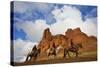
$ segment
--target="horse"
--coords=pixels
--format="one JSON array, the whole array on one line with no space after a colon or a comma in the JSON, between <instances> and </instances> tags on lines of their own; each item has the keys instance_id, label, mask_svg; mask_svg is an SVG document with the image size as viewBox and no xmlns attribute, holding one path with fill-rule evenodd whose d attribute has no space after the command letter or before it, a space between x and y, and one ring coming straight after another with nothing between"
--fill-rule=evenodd
<instances>
[{"instance_id":1,"label":"horse","mask_svg":"<svg viewBox=\"0 0 100 67\"><path fill-rule=\"evenodd\" d=\"M26 60L27 61L31 61L33 58L35 61L40 53L40 49L37 49L36 46L34 46L31 52L31 53L28 54Z\"/></svg>"},{"instance_id":2,"label":"horse","mask_svg":"<svg viewBox=\"0 0 100 67\"><path fill-rule=\"evenodd\" d=\"M55 57L56 55L56 47L54 43L52 44L54 45L50 46L49 47L46 52L46 53L48 57L52 55Z\"/></svg>"},{"instance_id":3,"label":"horse","mask_svg":"<svg viewBox=\"0 0 100 67\"><path fill-rule=\"evenodd\" d=\"M70 58L70 56L69 52L75 53L77 58L79 54L79 49L84 47L82 45L82 44L73 45L75 44L72 45L68 48L64 48L64 56L65 58L67 54Z\"/></svg>"},{"instance_id":4,"label":"horse","mask_svg":"<svg viewBox=\"0 0 100 67\"><path fill-rule=\"evenodd\" d=\"M52 55L56 56L56 49L52 47L53 48L49 48L47 51L47 56L50 57L48 56Z\"/></svg>"},{"instance_id":5,"label":"horse","mask_svg":"<svg viewBox=\"0 0 100 67\"><path fill-rule=\"evenodd\" d=\"M47 50L47 55L48 57L52 55L55 57L56 55L57 57L57 55L60 51L60 50L64 48L61 46L59 46L55 48L52 47Z\"/></svg>"},{"instance_id":6,"label":"horse","mask_svg":"<svg viewBox=\"0 0 100 67\"><path fill-rule=\"evenodd\" d=\"M58 46L56 49L56 54L58 54L59 53L62 48L63 50L63 46Z\"/></svg>"}]
</instances>

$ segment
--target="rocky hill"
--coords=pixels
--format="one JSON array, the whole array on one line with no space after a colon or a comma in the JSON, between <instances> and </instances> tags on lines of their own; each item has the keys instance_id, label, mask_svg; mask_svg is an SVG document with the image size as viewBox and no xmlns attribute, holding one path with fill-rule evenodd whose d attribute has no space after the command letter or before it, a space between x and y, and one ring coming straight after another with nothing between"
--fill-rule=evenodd
<instances>
[{"instance_id":1,"label":"rocky hill","mask_svg":"<svg viewBox=\"0 0 100 67\"><path fill-rule=\"evenodd\" d=\"M83 47L84 47L83 51L96 50L97 40L98 39L94 36L89 36L80 30L80 28L72 29L67 29L67 31L65 31L65 35L62 34L52 35L52 33L51 33L49 28L47 28L46 30L45 28L42 39L38 45L38 48L40 48L42 53L46 51L47 49L51 47L53 43L54 43L56 47L62 45L60 46L67 47L68 47L70 42L70 40L71 38L74 44L82 43Z\"/></svg>"}]
</instances>

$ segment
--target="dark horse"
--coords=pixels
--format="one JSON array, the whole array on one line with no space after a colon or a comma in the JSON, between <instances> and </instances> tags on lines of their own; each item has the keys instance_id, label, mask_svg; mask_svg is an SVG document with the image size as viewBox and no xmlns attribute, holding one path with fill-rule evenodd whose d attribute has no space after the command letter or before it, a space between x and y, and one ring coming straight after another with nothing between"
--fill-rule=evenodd
<instances>
[{"instance_id":1,"label":"dark horse","mask_svg":"<svg viewBox=\"0 0 100 67\"><path fill-rule=\"evenodd\" d=\"M50 57L48 56L52 55L56 56L56 48L54 44L52 44L54 45L47 50L47 56Z\"/></svg>"},{"instance_id":2,"label":"dark horse","mask_svg":"<svg viewBox=\"0 0 100 67\"><path fill-rule=\"evenodd\" d=\"M40 53L40 49L37 49L36 46L37 45L35 45L32 50L31 53L28 54L26 60L26 61L30 61L33 57L35 61Z\"/></svg>"},{"instance_id":3,"label":"dark horse","mask_svg":"<svg viewBox=\"0 0 100 67\"><path fill-rule=\"evenodd\" d=\"M72 40L71 42L71 46L68 48L64 48L64 56L65 58L67 54L70 58L70 56L69 52L75 53L77 58L79 54L79 49L84 47L81 45L83 44L76 44L78 45L73 44Z\"/></svg>"}]
</instances>

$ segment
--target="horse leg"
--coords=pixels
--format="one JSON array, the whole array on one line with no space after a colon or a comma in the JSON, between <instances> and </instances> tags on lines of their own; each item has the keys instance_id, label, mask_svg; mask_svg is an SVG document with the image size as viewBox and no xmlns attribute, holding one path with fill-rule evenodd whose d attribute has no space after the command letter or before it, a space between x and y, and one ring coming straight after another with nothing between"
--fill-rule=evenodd
<instances>
[{"instance_id":1,"label":"horse leg","mask_svg":"<svg viewBox=\"0 0 100 67\"><path fill-rule=\"evenodd\" d=\"M34 61L34 57L31 57L30 61Z\"/></svg>"},{"instance_id":2,"label":"horse leg","mask_svg":"<svg viewBox=\"0 0 100 67\"><path fill-rule=\"evenodd\" d=\"M28 61L28 57L27 55L26 61Z\"/></svg>"},{"instance_id":3,"label":"horse leg","mask_svg":"<svg viewBox=\"0 0 100 67\"><path fill-rule=\"evenodd\" d=\"M70 57L69 51L67 51L68 57Z\"/></svg>"},{"instance_id":4,"label":"horse leg","mask_svg":"<svg viewBox=\"0 0 100 67\"><path fill-rule=\"evenodd\" d=\"M56 56L56 52L54 52L54 59Z\"/></svg>"},{"instance_id":5,"label":"horse leg","mask_svg":"<svg viewBox=\"0 0 100 67\"><path fill-rule=\"evenodd\" d=\"M65 58L66 57L66 53L65 52L63 57Z\"/></svg>"},{"instance_id":6,"label":"horse leg","mask_svg":"<svg viewBox=\"0 0 100 67\"><path fill-rule=\"evenodd\" d=\"M77 58L79 53L77 52L76 52L76 56Z\"/></svg>"},{"instance_id":7,"label":"horse leg","mask_svg":"<svg viewBox=\"0 0 100 67\"><path fill-rule=\"evenodd\" d=\"M26 59L27 62L29 58L29 54Z\"/></svg>"},{"instance_id":8,"label":"horse leg","mask_svg":"<svg viewBox=\"0 0 100 67\"><path fill-rule=\"evenodd\" d=\"M48 56L49 58L50 54L49 52L47 56Z\"/></svg>"},{"instance_id":9,"label":"horse leg","mask_svg":"<svg viewBox=\"0 0 100 67\"><path fill-rule=\"evenodd\" d=\"M65 58L67 53L66 52L65 48L64 51L64 56L63 57Z\"/></svg>"},{"instance_id":10,"label":"horse leg","mask_svg":"<svg viewBox=\"0 0 100 67\"><path fill-rule=\"evenodd\" d=\"M38 54L35 54L33 59L36 60L38 56Z\"/></svg>"},{"instance_id":11,"label":"horse leg","mask_svg":"<svg viewBox=\"0 0 100 67\"><path fill-rule=\"evenodd\" d=\"M48 61L49 59L50 53L48 53L48 56L47 54L48 57Z\"/></svg>"}]
</instances>

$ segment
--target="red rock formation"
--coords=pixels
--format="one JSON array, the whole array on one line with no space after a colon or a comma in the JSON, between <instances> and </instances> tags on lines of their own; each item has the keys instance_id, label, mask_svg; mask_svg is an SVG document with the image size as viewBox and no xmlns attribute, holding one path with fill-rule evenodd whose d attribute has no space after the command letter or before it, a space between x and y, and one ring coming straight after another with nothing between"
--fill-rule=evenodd
<instances>
[{"instance_id":1,"label":"red rock formation","mask_svg":"<svg viewBox=\"0 0 100 67\"><path fill-rule=\"evenodd\" d=\"M97 41L96 37L92 36L88 37L90 36L86 36L88 35L84 33L79 29L81 28L72 29L68 29L65 33L65 35L59 34L58 34L54 36L52 35L49 29L50 28L48 28L44 30L42 39L41 40L38 46L41 50L42 53L46 53L45 52L50 46L51 48L54 43L56 48L58 46L60 45L64 47L69 47L70 40L72 39L73 43L76 44L81 43L83 45L84 49L84 51L89 50L92 48L93 49L94 48L95 50L96 48L95 44L96 45L97 45ZM91 43L92 45L90 45ZM95 45L93 45L94 43ZM95 46L95 48L93 47ZM89 48L90 46L91 48Z\"/></svg>"},{"instance_id":2,"label":"red rock formation","mask_svg":"<svg viewBox=\"0 0 100 67\"><path fill-rule=\"evenodd\" d=\"M51 41L52 39L52 35L48 27L46 30L45 28L43 35L42 40L46 40L44 39Z\"/></svg>"},{"instance_id":3,"label":"red rock formation","mask_svg":"<svg viewBox=\"0 0 100 67\"><path fill-rule=\"evenodd\" d=\"M52 41L55 45L56 47L62 45L60 46L67 47L68 47L68 40L65 36L61 34L58 34L54 36L52 40Z\"/></svg>"},{"instance_id":4,"label":"red rock formation","mask_svg":"<svg viewBox=\"0 0 100 67\"><path fill-rule=\"evenodd\" d=\"M41 52L45 52L50 46L51 41L53 36L52 35L49 29L50 28L48 28L44 30L42 39L39 44L38 46L41 50Z\"/></svg>"},{"instance_id":5,"label":"red rock formation","mask_svg":"<svg viewBox=\"0 0 100 67\"><path fill-rule=\"evenodd\" d=\"M87 51L96 51L97 49L97 38L93 36L89 36L87 42L84 42L84 49L82 50Z\"/></svg>"},{"instance_id":6,"label":"red rock formation","mask_svg":"<svg viewBox=\"0 0 100 67\"><path fill-rule=\"evenodd\" d=\"M66 38L71 39L73 40L74 44L83 43L81 42L87 41L88 37L85 33L81 32L80 28L76 28L76 29L71 30L73 29L68 29L65 33Z\"/></svg>"}]
</instances>

